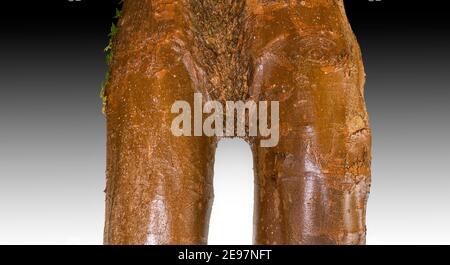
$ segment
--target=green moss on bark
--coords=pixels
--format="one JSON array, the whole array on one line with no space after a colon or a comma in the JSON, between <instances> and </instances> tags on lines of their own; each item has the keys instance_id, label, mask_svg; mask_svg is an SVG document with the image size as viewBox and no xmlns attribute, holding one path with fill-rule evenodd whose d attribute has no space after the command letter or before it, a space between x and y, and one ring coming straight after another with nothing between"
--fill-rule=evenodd
<instances>
[{"instance_id":1,"label":"green moss on bark","mask_svg":"<svg viewBox=\"0 0 450 265\"><path fill-rule=\"evenodd\" d=\"M105 113L106 100L107 100L105 93L105 90L108 84L111 74L111 63L113 59L114 52L113 51L113 45L114 39L118 32L119 31L118 22L121 17L122 13L117 7L116 10L115 15L113 18L113 23L111 24L110 33L108 34L109 38L109 40L108 44L105 48L104 51L106 55L106 61L108 69L105 75L104 81L103 81L101 86L100 97L102 100L102 112ZM120 4L124 3L121 0L119 4Z\"/></svg>"}]
</instances>

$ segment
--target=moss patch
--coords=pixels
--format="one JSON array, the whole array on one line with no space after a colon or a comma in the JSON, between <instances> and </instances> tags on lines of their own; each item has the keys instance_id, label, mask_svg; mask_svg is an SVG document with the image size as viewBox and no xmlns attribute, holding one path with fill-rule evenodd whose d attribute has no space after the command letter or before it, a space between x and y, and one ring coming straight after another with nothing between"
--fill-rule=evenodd
<instances>
[{"instance_id":1,"label":"moss patch","mask_svg":"<svg viewBox=\"0 0 450 265\"><path fill-rule=\"evenodd\" d=\"M101 86L100 97L102 100L103 105L102 108L102 112L105 113L106 100L107 100L105 93L105 89L108 84L110 78L111 72L110 67L111 69L111 63L113 59L114 52L113 51L113 43L114 39L118 32L119 31L118 22L122 15L122 13L120 9L116 8L115 14L113 18L113 21L111 25L110 32L108 35L109 36L109 40L108 44L105 48L104 51L106 55L106 61L108 68L108 69L105 75L104 81L103 81ZM119 5L123 5L123 1L119 1Z\"/></svg>"}]
</instances>

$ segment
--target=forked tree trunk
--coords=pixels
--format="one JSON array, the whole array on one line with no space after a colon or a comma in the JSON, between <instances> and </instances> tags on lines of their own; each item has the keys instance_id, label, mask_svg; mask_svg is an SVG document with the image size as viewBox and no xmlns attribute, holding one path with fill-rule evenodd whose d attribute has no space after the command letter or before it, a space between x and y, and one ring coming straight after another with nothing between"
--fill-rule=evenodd
<instances>
[{"instance_id":1,"label":"forked tree trunk","mask_svg":"<svg viewBox=\"0 0 450 265\"><path fill-rule=\"evenodd\" d=\"M207 240L209 219L213 197L213 173L214 155L218 138L202 136L196 137L175 137L171 131L171 123L176 114L171 114L171 106L177 100L184 100L192 104L194 93L202 93L204 99L223 101L280 101L279 143L276 147L265 148L260 146L261 137L246 137L253 149L255 177L254 242L258 244L364 244L366 235L365 218L366 205L370 184L370 132L363 94L364 74L360 50L347 20L341 0L273 0L127 0L124 5L117 32L113 39L110 73L105 90L107 126L107 169L106 216L104 240L105 244L206 244Z\"/></svg>"}]
</instances>

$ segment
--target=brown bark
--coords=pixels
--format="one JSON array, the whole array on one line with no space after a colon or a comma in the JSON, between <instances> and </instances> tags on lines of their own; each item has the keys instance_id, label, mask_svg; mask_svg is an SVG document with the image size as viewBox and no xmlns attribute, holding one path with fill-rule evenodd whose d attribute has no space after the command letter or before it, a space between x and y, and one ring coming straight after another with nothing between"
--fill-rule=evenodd
<instances>
[{"instance_id":1,"label":"brown bark","mask_svg":"<svg viewBox=\"0 0 450 265\"><path fill-rule=\"evenodd\" d=\"M133 0L125 2L117 36L114 40L110 79L106 87L107 145L107 164L106 217L104 243L109 244L205 244L213 195L212 180L215 147L218 139L211 137L174 137L169 129L175 114L170 113L171 105L177 100L185 100L192 103L194 91L202 93L204 98L223 101L250 100L275 100L280 102L280 142L276 147L264 148L259 145L260 137L247 138L253 149L256 184L254 222L254 243L260 244L365 244L365 211L370 182L370 132L363 94L364 72L359 47L348 23L341 0L268 1L264 0Z\"/></svg>"}]
</instances>

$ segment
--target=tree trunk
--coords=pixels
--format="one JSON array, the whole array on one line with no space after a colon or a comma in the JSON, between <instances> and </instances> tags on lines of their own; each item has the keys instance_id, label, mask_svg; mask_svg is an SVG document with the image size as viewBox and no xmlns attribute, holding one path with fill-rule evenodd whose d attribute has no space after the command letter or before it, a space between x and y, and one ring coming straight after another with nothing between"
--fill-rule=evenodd
<instances>
[{"instance_id":1,"label":"tree trunk","mask_svg":"<svg viewBox=\"0 0 450 265\"><path fill-rule=\"evenodd\" d=\"M365 214L370 182L371 135L363 96L364 72L359 47L348 23L341 0L266 1L262 0L127 0L124 5L116 34L113 38L109 77L105 87L105 111L107 119L107 167L106 216L104 240L105 244L206 244L213 193L212 181L215 148L219 138L202 136L173 136L170 125L177 114L171 113L171 106L177 100L185 100L193 105L194 93L202 93L204 100L231 101L279 101L279 144L274 147L261 147L262 136L246 137L253 150L255 177L254 243L259 244L365 244Z\"/></svg>"}]
</instances>

